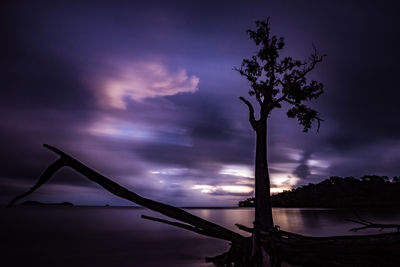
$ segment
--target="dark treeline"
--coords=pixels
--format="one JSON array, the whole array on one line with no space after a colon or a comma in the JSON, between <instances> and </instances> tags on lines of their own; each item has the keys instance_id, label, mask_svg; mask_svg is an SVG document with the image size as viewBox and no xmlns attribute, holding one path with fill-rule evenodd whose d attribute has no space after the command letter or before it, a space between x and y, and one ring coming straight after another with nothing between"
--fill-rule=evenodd
<instances>
[{"instance_id":1,"label":"dark treeline","mask_svg":"<svg viewBox=\"0 0 400 267\"><path fill-rule=\"evenodd\" d=\"M37 201L29 200L20 204L20 205L27 206L45 206L43 205L51 206L49 205L56 206L74 206L73 204L69 202L51 203L45 203Z\"/></svg>"},{"instance_id":2,"label":"dark treeline","mask_svg":"<svg viewBox=\"0 0 400 267\"><path fill-rule=\"evenodd\" d=\"M400 178L396 176L391 179L386 176L367 175L360 178L348 177L344 178L335 176L316 184L311 183L294 189L273 195L271 197L272 206L277 207L322 207L341 208L364 207L400 207ZM239 202L239 207L250 207L254 206L254 198L249 198Z\"/></svg>"}]
</instances>

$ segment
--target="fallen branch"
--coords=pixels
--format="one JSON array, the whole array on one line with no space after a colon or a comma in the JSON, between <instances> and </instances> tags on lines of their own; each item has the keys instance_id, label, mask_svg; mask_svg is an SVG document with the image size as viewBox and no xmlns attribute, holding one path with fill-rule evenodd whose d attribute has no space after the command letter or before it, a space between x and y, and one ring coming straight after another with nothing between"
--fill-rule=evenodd
<instances>
[{"instance_id":1,"label":"fallen branch","mask_svg":"<svg viewBox=\"0 0 400 267\"><path fill-rule=\"evenodd\" d=\"M398 233L399 231L400 233L400 224L383 224L373 223L368 221L364 219L359 218L357 219L347 219L347 221L348 221L363 225L364 226L352 228L349 230L355 232L362 230L371 229L375 228L380 230L378 231L383 231L381 230L386 229L396 228Z\"/></svg>"},{"instance_id":2,"label":"fallen branch","mask_svg":"<svg viewBox=\"0 0 400 267\"><path fill-rule=\"evenodd\" d=\"M235 224L235 226L239 228L241 230L249 233L253 233L253 228L248 227L240 224Z\"/></svg>"},{"instance_id":3,"label":"fallen branch","mask_svg":"<svg viewBox=\"0 0 400 267\"><path fill-rule=\"evenodd\" d=\"M145 198L125 188L95 171L57 148L44 144L44 147L54 152L61 157L53 163L43 172L38 181L30 190L14 198L8 205L9 208L11 206L17 201L22 198L27 196L32 193L48 181L60 169L67 166L75 170L90 180L98 184L113 194L137 204L177 220L184 222L215 236L221 239L239 243L244 241L244 237L237 233L187 212L178 208Z\"/></svg>"},{"instance_id":4,"label":"fallen branch","mask_svg":"<svg viewBox=\"0 0 400 267\"><path fill-rule=\"evenodd\" d=\"M144 219L159 222L170 225L180 228L188 230L199 234L202 235L215 238L222 239L220 235L216 235L215 233L211 233L196 227L190 225L177 222L174 222L159 218L143 215L140 216Z\"/></svg>"}]
</instances>

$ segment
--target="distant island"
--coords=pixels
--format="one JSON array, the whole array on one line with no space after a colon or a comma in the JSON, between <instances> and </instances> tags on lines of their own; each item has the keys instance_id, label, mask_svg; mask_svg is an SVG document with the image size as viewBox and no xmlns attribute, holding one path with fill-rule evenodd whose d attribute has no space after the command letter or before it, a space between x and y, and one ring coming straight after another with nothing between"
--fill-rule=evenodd
<instances>
[{"instance_id":1,"label":"distant island","mask_svg":"<svg viewBox=\"0 0 400 267\"><path fill-rule=\"evenodd\" d=\"M391 179L386 176L366 175L360 178L348 177L343 178L336 176L331 177L317 184L309 184L291 190L276 194L271 196L271 203L273 207L301 207L324 208L348 208L393 207L400 207L400 179L397 175ZM239 207L254 207L254 198L249 198L239 202Z\"/></svg>"},{"instance_id":2,"label":"distant island","mask_svg":"<svg viewBox=\"0 0 400 267\"><path fill-rule=\"evenodd\" d=\"M20 205L27 206L37 206L48 205L65 206L74 206L73 204L69 202L53 203L45 203L37 201L28 200L20 204Z\"/></svg>"}]
</instances>

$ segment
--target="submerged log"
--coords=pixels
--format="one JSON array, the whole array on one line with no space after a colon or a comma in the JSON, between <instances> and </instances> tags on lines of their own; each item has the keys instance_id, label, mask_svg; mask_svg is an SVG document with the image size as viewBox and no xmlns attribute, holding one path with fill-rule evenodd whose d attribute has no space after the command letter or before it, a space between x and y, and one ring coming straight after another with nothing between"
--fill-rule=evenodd
<instances>
[{"instance_id":1,"label":"submerged log","mask_svg":"<svg viewBox=\"0 0 400 267\"><path fill-rule=\"evenodd\" d=\"M111 193L181 222L174 222L163 219L146 216L142 216L143 218L167 224L194 232L203 235L232 242L229 251L218 256L205 259L219 266L225 266L246 267L255 266L259 267L265 264L261 261L254 261L253 255L255 247L264 249L261 253L267 252L269 256L274 258L273 262L275 266L279 266L283 261L293 265L310 267L317 266L400 266L400 238L399 225L374 224L365 220L360 219L351 221L364 225L352 230L362 230L368 228L397 228L397 232L373 235L350 236L314 237L300 235L280 230L278 226L267 232L256 231L252 228L236 224L239 229L253 234L253 237L246 237L226 228L201 218L181 209L143 197L127 189L93 170L77 160L58 149L48 145L43 145L61 157L50 165L43 173L35 185L28 191L12 199L8 206L12 206L15 202L27 196L35 191L48 181L58 170L64 167L70 167L92 181L100 185ZM255 235L259 244L253 244Z\"/></svg>"}]
</instances>

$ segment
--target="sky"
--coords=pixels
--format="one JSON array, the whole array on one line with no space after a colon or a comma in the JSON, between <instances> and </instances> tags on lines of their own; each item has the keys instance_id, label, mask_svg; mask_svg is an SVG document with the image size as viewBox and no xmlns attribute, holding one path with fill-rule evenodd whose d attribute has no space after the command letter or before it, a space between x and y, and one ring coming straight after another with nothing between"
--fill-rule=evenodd
<instances>
[{"instance_id":1,"label":"sky","mask_svg":"<svg viewBox=\"0 0 400 267\"><path fill-rule=\"evenodd\" d=\"M308 77L325 84L323 96L308 104L318 110L324 120L318 133L315 127L305 134L297 121L286 117L287 106L273 111L269 120L268 155L273 193L310 183L316 183L332 176L361 176L371 174L394 176L400 175L400 111L399 99L400 21L397 1L167 1L8 1L1 9L1 37L0 158L0 203L7 203L12 197L29 189L47 166L58 157L41 146L45 143L58 147L104 175L143 196L177 206L236 206L238 201L253 196L255 136L248 121L248 108L239 100L239 96L248 97L249 83L233 69L240 66L243 59L254 55L257 49L245 32L253 27L256 20L270 18L272 33L285 38L286 46L282 55L304 60L311 54L313 44L327 56ZM63 169L47 184L31 195L29 199L50 202L66 201L83 205L131 205L128 201L118 198L69 169Z\"/></svg>"}]
</instances>

